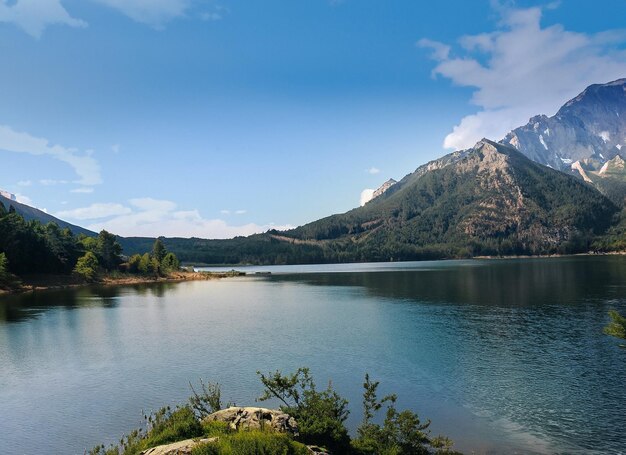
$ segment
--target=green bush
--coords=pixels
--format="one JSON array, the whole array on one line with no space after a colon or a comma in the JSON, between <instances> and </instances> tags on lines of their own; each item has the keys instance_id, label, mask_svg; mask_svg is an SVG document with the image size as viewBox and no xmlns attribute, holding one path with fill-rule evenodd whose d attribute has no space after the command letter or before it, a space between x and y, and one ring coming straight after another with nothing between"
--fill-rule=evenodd
<instances>
[{"instance_id":1,"label":"green bush","mask_svg":"<svg viewBox=\"0 0 626 455\"><path fill-rule=\"evenodd\" d=\"M180 264L175 254L170 252L168 252L164 257L161 263L161 269L164 274L170 273L174 271L178 271L180 267Z\"/></svg>"},{"instance_id":2,"label":"green bush","mask_svg":"<svg viewBox=\"0 0 626 455\"><path fill-rule=\"evenodd\" d=\"M611 321L604 329L604 333L611 336L622 339L626 339L626 318L622 316L615 310L610 310L609 314ZM626 347L626 346L620 345L622 347Z\"/></svg>"},{"instance_id":3,"label":"green bush","mask_svg":"<svg viewBox=\"0 0 626 455\"><path fill-rule=\"evenodd\" d=\"M219 383L214 383L208 382L206 383L200 378L200 386L199 393L197 392L191 383L189 384L193 394L189 399L189 405L194 411L197 417L201 419L206 416L222 409L221 394L221 388Z\"/></svg>"},{"instance_id":4,"label":"green bush","mask_svg":"<svg viewBox=\"0 0 626 455\"><path fill-rule=\"evenodd\" d=\"M136 455L149 448L190 438L200 437L204 435L204 428L196 418L193 412L188 406L178 408L173 411L168 407L162 408L154 414L145 417L147 425L147 431L139 429L122 438L119 445L107 449L103 446L98 446L90 451L88 455Z\"/></svg>"},{"instance_id":5,"label":"green bush","mask_svg":"<svg viewBox=\"0 0 626 455\"><path fill-rule=\"evenodd\" d=\"M0 285L6 284L10 281L11 275L8 269L8 260L5 253L0 253Z\"/></svg>"},{"instance_id":6,"label":"green bush","mask_svg":"<svg viewBox=\"0 0 626 455\"><path fill-rule=\"evenodd\" d=\"M86 281L90 282L95 280L99 266L98 260L95 254L89 251L84 254L86 255L79 258L73 271L77 275Z\"/></svg>"},{"instance_id":7,"label":"green bush","mask_svg":"<svg viewBox=\"0 0 626 455\"><path fill-rule=\"evenodd\" d=\"M267 375L257 372L265 388L264 393L258 400L262 401L277 397L283 404L281 410L295 418L298 423L299 433L298 439L307 444L315 444L323 446L336 453L344 453L349 447L350 439L344 423L350 413L347 409L348 402L334 391L331 384L323 391L318 391L309 372L309 368L299 368L293 375L283 376L278 370Z\"/></svg>"},{"instance_id":8,"label":"green bush","mask_svg":"<svg viewBox=\"0 0 626 455\"><path fill-rule=\"evenodd\" d=\"M431 438L429 427L431 422L422 423L417 414L407 410L399 412L395 409L396 395L389 395L379 400L376 395L379 382L371 382L367 373L365 377L363 399L364 419L357 431L358 437L351 442L353 451L358 454L365 455L401 455L405 454L426 455L433 453L456 453L451 450L452 442L446 438L439 436ZM386 415L382 426L373 422L375 415L384 405L387 405Z\"/></svg>"}]
</instances>

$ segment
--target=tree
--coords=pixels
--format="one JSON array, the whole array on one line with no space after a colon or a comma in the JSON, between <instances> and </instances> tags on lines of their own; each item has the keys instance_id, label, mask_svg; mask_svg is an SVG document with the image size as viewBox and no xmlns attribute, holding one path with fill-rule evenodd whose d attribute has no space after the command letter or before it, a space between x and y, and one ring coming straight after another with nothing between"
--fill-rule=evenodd
<instances>
[{"instance_id":1,"label":"tree","mask_svg":"<svg viewBox=\"0 0 626 455\"><path fill-rule=\"evenodd\" d=\"M79 276L85 280L90 282L94 280L97 274L97 271L99 266L98 259L94 253L88 251L83 256L79 258L74 269L74 273Z\"/></svg>"},{"instance_id":2,"label":"tree","mask_svg":"<svg viewBox=\"0 0 626 455\"><path fill-rule=\"evenodd\" d=\"M139 273L139 265L141 261L141 255L137 254L134 254L129 258L128 263L128 269L127 269L129 273L135 273L133 274Z\"/></svg>"},{"instance_id":3,"label":"tree","mask_svg":"<svg viewBox=\"0 0 626 455\"><path fill-rule=\"evenodd\" d=\"M397 398L395 394L388 395L378 401L377 395L378 381L372 382L367 373L365 376L363 400L364 418L357 431L358 437L352 441L352 446L356 453L367 455L392 455L405 454L428 455L434 450L438 453L455 453L450 451L452 444L446 437L431 437L428 429L430 421L422 423L417 414L408 410L397 412L395 405ZM387 403L386 415L382 426L373 422L374 415Z\"/></svg>"},{"instance_id":4,"label":"tree","mask_svg":"<svg viewBox=\"0 0 626 455\"><path fill-rule=\"evenodd\" d=\"M604 333L611 336L622 339L626 339L626 318L622 316L615 310L610 310L609 314L611 321L604 329ZM620 347L626 348L626 345L620 345Z\"/></svg>"},{"instance_id":5,"label":"tree","mask_svg":"<svg viewBox=\"0 0 626 455\"><path fill-rule=\"evenodd\" d=\"M10 274L8 268L8 260L5 253L0 253L0 284L3 284L8 282L10 278Z\"/></svg>"},{"instance_id":6,"label":"tree","mask_svg":"<svg viewBox=\"0 0 626 455\"><path fill-rule=\"evenodd\" d=\"M200 392L199 394L190 382L189 385L193 394L189 399L189 405L194 411L197 417L201 419L223 408L221 398L221 386L217 383L208 382L206 383L200 378ZM228 408L231 404L229 402Z\"/></svg>"},{"instance_id":7,"label":"tree","mask_svg":"<svg viewBox=\"0 0 626 455\"><path fill-rule=\"evenodd\" d=\"M103 229L99 234L97 240L97 253L101 260L102 266L107 270L113 270L122 262L120 257L122 250L121 245L116 241L116 236Z\"/></svg>"},{"instance_id":8,"label":"tree","mask_svg":"<svg viewBox=\"0 0 626 455\"><path fill-rule=\"evenodd\" d=\"M153 244L152 255L159 263L160 264L163 260L166 255L167 251L163 243L160 238L157 238Z\"/></svg>"},{"instance_id":9,"label":"tree","mask_svg":"<svg viewBox=\"0 0 626 455\"><path fill-rule=\"evenodd\" d=\"M154 273L153 263L149 254L145 253L146 254L142 255L138 265L138 269L139 273L146 275Z\"/></svg>"},{"instance_id":10,"label":"tree","mask_svg":"<svg viewBox=\"0 0 626 455\"><path fill-rule=\"evenodd\" d=\"M174 253L168 252L165 256L161 262L161 271L166 274L174 271L178 271L180 267L180 263L179 263L178 259Z\"/></svg>"},{"instance_id":11,"label":"tree","mask_svg":"<svg viewBox=\"0 0 626 455\"><path fill-rule=\"evenodd\" d=\"M318 392L307 368L299 368L294 374L283 376L280 371L271 372L267 375L257 372L265 388L264 392L258 401L263 401L273 398L277 398L283 403L281 410L295 418L299 425L300 439L303 443L324 445L334 453L346 453L349 449L349 437L344 423L348 416L349 412L347 408L348 402L334 391L331 383L325 391Z\"/></svg>"}]
</instances>

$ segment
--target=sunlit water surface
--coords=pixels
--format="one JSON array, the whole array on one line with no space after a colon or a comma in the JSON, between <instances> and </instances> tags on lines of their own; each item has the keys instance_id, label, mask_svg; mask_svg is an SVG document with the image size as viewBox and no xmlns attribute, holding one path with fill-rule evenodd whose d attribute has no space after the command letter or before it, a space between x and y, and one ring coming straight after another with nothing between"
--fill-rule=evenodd
<instances>
[{"instance_id":1,"label":"sunlit water surface","mask_svg":"<svg viewBox=\"0 0 626 455\"><path fill-rule=\"evenodd\" d=\"M365 372L381 382L380 393L398 393L400 407L417 410L422 417L432 419L432 431L450 436L461 451L481 453L626 453L626 351L602 332L610 307L626 312L626 257L576 257L572 258L240 268L248 272L269 271L273 274L177 284L43 292L0 298L0 453L81 453L99 443L110 443L141 423L143 412L184 401L190 393L189 384L200 377L223 384L223 397L240 405L253 405L262 390L255 372L309 366L321 387L329 380L351 403L349 426L353 431L360 420L361 383Z\"/></svg>"}]
</instances>

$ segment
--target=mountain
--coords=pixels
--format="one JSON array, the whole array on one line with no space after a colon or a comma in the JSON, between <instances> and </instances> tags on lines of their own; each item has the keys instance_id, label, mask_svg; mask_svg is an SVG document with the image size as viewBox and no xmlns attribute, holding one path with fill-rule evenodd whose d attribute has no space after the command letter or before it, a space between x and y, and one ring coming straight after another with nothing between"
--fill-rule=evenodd
<instances>
[{"instance_id":1,"label":"mountain","mask_svg":"<svg viewBox=\"0 0 626 455\"><path fill-rule=\"evenodd\" d=\"M572 174L595 187L622 208L626 205L626 169L618 163L623 161L621 154L626 153L626 126L626 78L603 84L597 84L587 87L584 91L561 107L553 117L539 115L531 118L529 123L510 132L501 142L513 146L529 158L537 162Z\"/></svg>"},{"instance_id":2,"label":"mountain","mask_svg":"<svg viewBox=\"0 0 626 455\"><path fill-rule=\"evenodd\" d=\"M96 236L97 234L84 228L66 222L48 214L40 210L18 202L8 193L3 191L0 195L0 201L8 211L12 205L18 213L28 221L33 220L37 220L44 224L51 222L54 222L62 228L69 228L75 235L82 234L89 236Z\"/></svg>"},{"instance_id":3,"label":"mountain","mask_svg":"<svg viewBox=\"0 0 626 455\"><path fill-rule=\"evenodd\" d=\"M402 260L429 257L447 257L492 254L536 254L587 249L592 238L609 227L618 209L611 201L594 189L573 177L534 162L512 147L484 139L472 148L455 152L420 167L364 206L339 215L334 215L281 234L280 239L305 242L324 248L329 256L344 257L354 260Z\"/></svg>"},{"instance_id":4,"label":"mountain","mask_svg":"<svg viewBox=\"0 0 626 455\"><path fill-rule=\"evenodd\" d=\"M372 196L372 199L376 198L380 196L384 193L390 188L398 182L392 178L391 178L384 183L376 190L374 192Z\"/></svg>"},{"instance_id":5,"label":"mountain","mask_svg":"<svg viewBox=\"0 0 626 455\"><path fill-rule=\"evenodd\" d=\"M597 84L587 87L584 91L561 107L557 113L551 117L540 115L531 118L527 124L511 131L501 142L514 147L532 160L559 170L569 171L573 163L586 161L588 165L598 170L609 160L617 156L626 145L626 78L603 84Z\"/></svg>"}]
</instances>

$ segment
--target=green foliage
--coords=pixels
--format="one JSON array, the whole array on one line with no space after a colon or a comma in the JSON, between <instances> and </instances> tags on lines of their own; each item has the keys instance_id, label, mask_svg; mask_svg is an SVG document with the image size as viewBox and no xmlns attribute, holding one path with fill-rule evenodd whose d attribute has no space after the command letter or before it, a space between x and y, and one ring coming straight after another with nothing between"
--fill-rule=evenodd
<instances>
[{"instance_id":1,"label":"green foliage","mask_svg":"<svg viewBox=\"0 0 626 455\"><path fill-rule=\"evenodd\" d=\"M102 229L97 238L97 254L102 266L107 270L115 270L121 262L120 256L122 252L122 247L117 241L116 236Z\"/></svg>"},{"instance_id":2,"label":"green foliage","mask_svg":"<svg viewBox=\"0 0 626 455\"><path fill-rule=\"evenodd\" d=\"M178 259L174 253L168 251L161 262L161 269L163 273L167 274L179 270L180 266Z\"/></svg>"},{"instance_id":3,"label":"green foliage","mask_svg":"<svg viewBox=\"0 0 626 455\"><path fill-rule=\"evenodd\" d=\"M608 335L622 339L626 339L626 318L621 315L615 310L610 310L609 314L611 321L604 329L604 333ZM622 347L626 347L626 346L622 345Z\"/></svg>"},{"instance_id":4,"label":"green foliage","mask_svg":"<svg viewBox=\"0 0 626 455\"><path fill-rule=\"evenodd\" d=\"M156 259L159 263L161 263L167 252L163 243L158 237L153 244L152 253L152 257Z\"/></svg>"},{"instance_id":5,"label":"green foliage","mask_svg":"<svg viewBox=\"0 0 626 455\"><path fill-rule=\"evenodd\" d=\"M134 274L139 273L139 267L141 260L141 255L135 254L129 258L127 267L127 271Z\"/></svg>"},{"instance_id":6,"label":"green foliage","mask_svg":"<svg viewBox=\"0 0 626 455\"><path fill-rule=\"evenodd\" d=\"M192 450L192 455L308 455L308 449L304 445L294 441L284 434L259 431L241 431L225 436L221 436L216 442L199 445Z\"/></svg>"},{"instance_id":7,"label":"green foliage","mask_svg":"<svg viewBox=\"0 0 626 455\"><path fill-rule=\"evenodd\" d=\"M198 393L190 382L189 385L193 394L189 399L189 405L194 411L197 417L201 419L206 416L222 409L221 390L219 383L214 383L208 382L206 383L200 378L200 389Z\"/></svg>"},{"instance_id":8,"label":"green foliage","mask_svg":"<svg viewBox=\"0 0 626 455\"><path fill-rule=\"evenodd\" d=\"M280 371L272 372L267 375L257 372L265 388L264 392L258 401L264 401L275 397L282 402L281 410L295 418L298 423L300 435L298 439L302 442L324 446L337 453L342 453L349 448L349 437L344 423L348 416L349 412L347 408L348 402L334 391L330 382L327 388L321 392L317 390L308 368L299 368L296 372L290 375L283 376Z\"/></svg>"},{"instance_id":9,"label":"green foliage","mask_svg":"<svg viewBox=\"0 0 626 455\"><path fill-rule=\"evenodd\" d=\"M11 277L10 273L8 269L8 260L5 253L0 253L0 285L6 284L9 282Z\"/></svg>"},{"instance_id":10,"label":"green foliage","mask_svg":"<svg viewBox=\"0 0 626 455\"><path fill-rule=\"evenodd\" d=\"M299 368L295 373L283 376L278 370L265 375L258 373L265 389L260 400L277 399L283 403L282 410L297 420L300 434L296 443L289 434L277 433L271 429L251 430L247 429L233 430L227 422L211 421L200 421L203 417L221 408L221 390L218 384L200 382L202 391L198 393L192 388L193 395L190 399L190 404L176 409L164 408L149 416L144 416L146 422L145 429L137 429L121 439L119 445L110 447L98 446L90 451L89 455L135 455L152 447L191 438L217 438L217 440L196 446L191 453L195 455L218 454L222 455L281 454L303 455L310 453L305 444L327 447L334 454L380 455L453 454L451 441L443 437L432 437L428 428L431 422L422 423L417 414L410 411L398 412L395 407L396 395L388 395L381 400L377 398L378 382L372 382L366 373L363 398L364 416L356 439L351 441L343 424L348 415L347 401L335 392L330 384L326 390L318 392L307 368ZM374 422L377 412L387 405L384 422L381 426Z\"/></svg>"},{"instance_id":11,"label":"green foliage","mask_svg":"<svg viewBox=\"0 0 626 455\"><path fill-rule=\"evenodd\" d=\"M94 281L97 275L98 270L99 266L98 259L94 253L88 251L83 256L79 258L73 271L77 275L86 281L90 282Z\"/></svg>"},{"instance_id":12,"label":"green foliage","mask_svg":"<svg viewBox=\"0 0 626 455\"><path fill-rule=\"evenodd\" d=\"M168 252L160 239L156 239L152 247L152 253L134 254L130 257L127 263L122 265L122 269L125 269L128 273L158 276L161 275L166 275L179 270L180 266L178 259L175 254Z\"/></svg>"},{"instance_id":13,"label":"green foliage","mask_svg":"<svg viewBox=\"0 0 626 455\"><path fill-rule=\"evenodd\" d=\"M149 416L144 416L146 423L146 429L137 429L121 439L119 445L106 448L102 446L97 446L89 452L89 455L136 455L149 448L186 439L204 436L204 429L189 407L181 407L172 411L168 406Z\"/></svg>"},{"instance_id":14,"label":"green foliage","mask_svg":"<svg viewBox=\"0 0 626 455\"><path fill-rule=\"evenodd\" d=\"M144 253L141 257L141 258L138 265L138 269L139 273L146 275L154 274L155 272L153 265L154 265L149 254L148 253Z\"/></svg>"},{"instance_id":15,"label":"green foliage","mask_svg":"<svg viewBox=\"0 0 626 455\"><path fill-rule=\"evenodd\" d=\"M41 273L70 273L81 253L76 239L68 229L60 229L57 225L52 223L44 225L37 221L27 221L20 215L14 211L0 210L0 252L5 254L9 262L9 270L17 275Z\"/></svg>"},{"instance_id":16,"label":"green foliage","mask_svg":"<svg viewBox=\"0 0 626 455\"><path fill-rule=\"evenodd\" d=\"M376 395L379 382L372 382L367 373L365 376L363 400L364 418L357 431L358 437L352 441L352 448L356 453L364 455L383 455L420 454L427 455L435 451L439 453L451 453L452 443L446 438L440 436L431 438L429 429L430 421L422 423L416 413L408 410L397 412L395 405L397 399L396 395L389 395L379 400ZM373 422L375 415L385 404L387 407L383 426Z\"/></svg>"}]
</instances>

